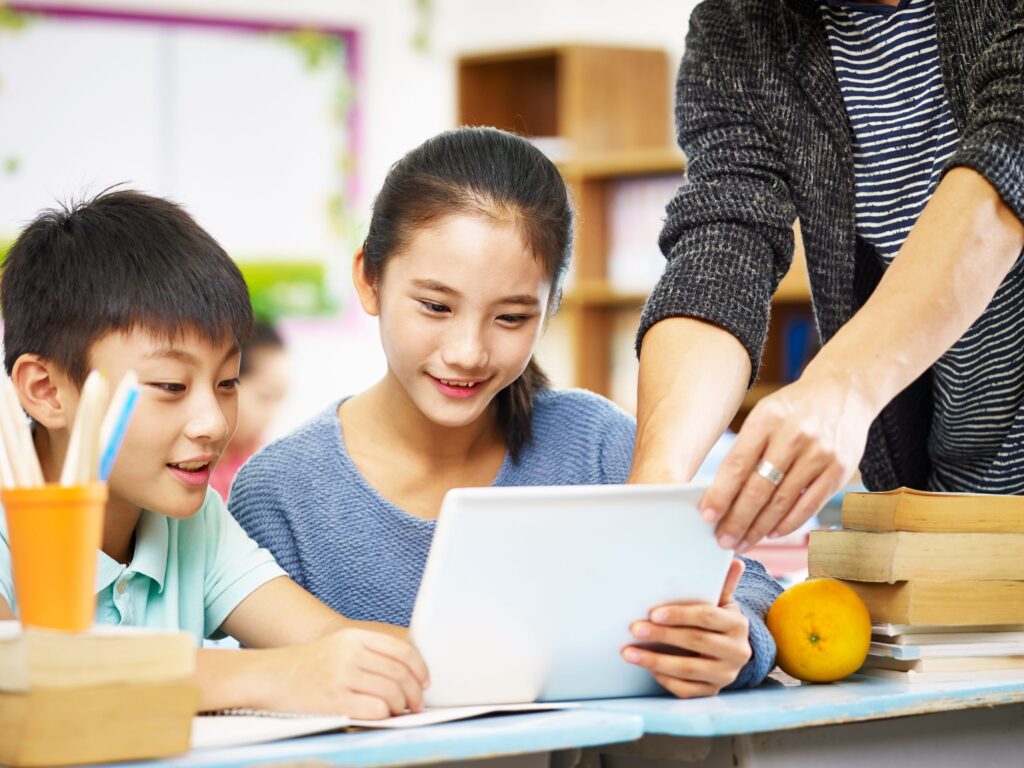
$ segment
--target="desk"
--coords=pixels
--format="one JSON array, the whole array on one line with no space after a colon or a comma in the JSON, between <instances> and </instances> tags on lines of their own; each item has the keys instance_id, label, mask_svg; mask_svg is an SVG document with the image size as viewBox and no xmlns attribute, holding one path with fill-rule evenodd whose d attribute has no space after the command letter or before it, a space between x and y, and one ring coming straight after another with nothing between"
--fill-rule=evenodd
<instances>
[{"instance_id":1,"label":"desk","mask_svg":"<svg viewBox=\"0 0 1024 768\"><path fill-rule=\"evenodd\" d=\"M907 684L855 675L836 684L812 685L771 679L759 689L726 693L712 699L682 701L669 698L620 699L588 702L587 707L642 716L646 737L633 745L605 750L604 766L638 766L661 762L689 762L709 766L771 766L828 765L832 768L874 765L1024 766L1024 678L980 683ZM593 752L588 753L587 764L597 765Z\"/></svg>"},{"instance_id":2,"label":"desk","mask_svg":"<svg viewBox=\"0 0 1024 768\"><path fill-rule=\"evenodd\" d=\"M564 710L551 712L500 716L448 723L422 728L336 733L227 749L197 751L182 756L156 761L111 764L110 768L164 768L168 766L189 766L197 768L227 768L273 764L317 768L332 766L395 766L427 763L471 766L485 759L487 768L544 768L576 765L581 748L639 739L643 732L642 719L636 715L602 711Z\"/></svg>"}]
</instances>

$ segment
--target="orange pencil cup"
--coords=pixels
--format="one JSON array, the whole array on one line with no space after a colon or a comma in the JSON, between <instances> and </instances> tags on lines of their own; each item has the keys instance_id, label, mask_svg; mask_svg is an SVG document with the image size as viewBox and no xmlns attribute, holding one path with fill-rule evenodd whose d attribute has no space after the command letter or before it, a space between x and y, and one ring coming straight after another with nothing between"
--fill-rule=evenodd
<instances>
[{"instance_id":1,"label":"orange pencil cup","mask_svg":"<svg viewBox=\"0 0 1024 768\"><path fill-rule=\"evenodd\" d=\"M95 589L98 551L101 544L107 486L101 482L81 486L65 487L55 485L2 489L2 499L6 514L18 616L23 625L71 631L85 631L93 625L96 605Z\"/></svg>"}]
</instances>

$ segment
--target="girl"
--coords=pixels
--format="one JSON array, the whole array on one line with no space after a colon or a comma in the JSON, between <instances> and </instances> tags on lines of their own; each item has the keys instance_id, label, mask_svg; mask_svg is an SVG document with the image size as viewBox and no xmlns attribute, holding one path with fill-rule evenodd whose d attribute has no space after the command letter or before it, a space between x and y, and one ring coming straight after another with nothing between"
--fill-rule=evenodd
<instances>
[{"instance_id":1,"label":"girl","mask_svg":"<svg viewBox=\"0 0 1024 768\"><path fill-rule=\"evenodd\" d=\"M375 202L367 239L354 259L353 278L363 309L377 317L388 370L371 389L333 404L318 417L255 456L241 471L231 491L230 509L245 528L302 586L348 617L408 625L443 495L455 487L625 483L632 459L635 421L611 403L586 391L553 392L532 357L546 319L557 306L571 251L573 213L567 189L554 165L526 140L492 128L466 128L440 134L406 155L391 170ZM759 683L774 664L774 647L762 619L779 589L758 564L734 562L720 606L668 606L631 627L638 642L677 646L691 655L660 653L632 646L623 650L626 660L649 668L662 686L683 697Z\"/></svg>"}]
</instances>

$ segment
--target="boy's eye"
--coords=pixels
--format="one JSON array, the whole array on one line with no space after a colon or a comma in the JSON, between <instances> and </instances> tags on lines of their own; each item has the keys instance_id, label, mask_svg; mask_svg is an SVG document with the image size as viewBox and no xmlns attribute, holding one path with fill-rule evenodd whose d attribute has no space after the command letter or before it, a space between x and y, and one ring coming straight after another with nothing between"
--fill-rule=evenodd
<instances>
[{"instance_id":1,"label":"boy's eye","mask_svg":"<svg viewBox=\"0 0 1024 768\"><path fill-rule=\"evenodd\" d=\"M433 314L443 314L449 311L448 307L442 304L425 300L419 300L419 303L429 312Z\"/></svg>"},{"instance_id":2,"label":"boy's eye","mask_svg":"<svg viewBox=\"0 0 1024 768\"><path fill-rule=\"evenodd\" d=\"M225 380L219 383L220 388L227 390L234 390L239 386L240 382L239 378L236 377L231 379Z\"/></svg>"},{"instance_id":3,"label":"boy's eye","mask_svg":"<svg viewBox=\"0 0 1024 768\"><path fill-rule=\"evenodd\" d=\"M149 385L157 388L166 392L175 394L183 392L186 390L186 385L179 383L155 382L150 382Z\"/></svg>"}]
</instances>

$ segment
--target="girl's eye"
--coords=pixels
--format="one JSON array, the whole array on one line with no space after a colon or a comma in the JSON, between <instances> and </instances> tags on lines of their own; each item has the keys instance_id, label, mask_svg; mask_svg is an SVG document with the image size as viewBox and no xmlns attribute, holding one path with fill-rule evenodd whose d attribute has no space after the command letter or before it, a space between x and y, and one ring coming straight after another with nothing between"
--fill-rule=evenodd
<instances>
[{"instance_id":1,"label":"girl's eye","mask_svg":"<svg viewBox=\"0 0 1024 768\"><path fill-rule=\"evenodd\" d=\"M238 388L240 381L238 377L230 379L220 382L219 386L223 389L228 390L233 390Z\"/></svg>"},{"instance_id":2,"label":"girl's eye","mask_svg":"<svg viewBox=\"0 0 1024 768\"><path fill-rule=\"evenodd\" d=\"M174 394L183 393L186 389L186 385L178 383L152 382L149 385L157 388L165 392Z\"/></svg>"},{"instance_id":3,"label":"girl's eye","mask_svg":"<svg viewBox=\"0 0 1024 768\"><path fill-rule=\"evenodd\" d=\"M508 325L521 325L529 319L527 315L502 315L497 318L499 321Z\"/></svg>"},{"instance_id":4,"label":"girl's eye","mask_svg":"<svg viewBox=\"0 0 1024 768\"><path fill-rule=\"evenodd\" d=\"M442 304L437 303L424 300L419 300L419 303L429 312L433 314L443 314L449 311L448 307Z\"/></svg>"}]
</instances>

